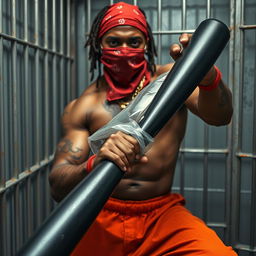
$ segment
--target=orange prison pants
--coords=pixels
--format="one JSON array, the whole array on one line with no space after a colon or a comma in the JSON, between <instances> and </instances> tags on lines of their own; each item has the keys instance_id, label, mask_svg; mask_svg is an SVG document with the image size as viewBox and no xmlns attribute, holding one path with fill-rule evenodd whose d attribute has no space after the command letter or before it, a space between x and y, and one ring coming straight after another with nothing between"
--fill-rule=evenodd
<instances>
[{"instance_id":1,"label":"orange prison pants","mask_svg":"<svg viewBox=\"0 0 256 256\"><path fill-rule=\"evenodd\" d=\"M204 222L190 213L184 206L185 202L183 197L178 194L169 194L167 195L144 201L124 201L110 198L95 221L73 251L72 256L147 256L168 255L181 256L193 255L225 256L238 255L229 247L225 246L213 230L209 229Z\"/></svg>"}]
</instances>

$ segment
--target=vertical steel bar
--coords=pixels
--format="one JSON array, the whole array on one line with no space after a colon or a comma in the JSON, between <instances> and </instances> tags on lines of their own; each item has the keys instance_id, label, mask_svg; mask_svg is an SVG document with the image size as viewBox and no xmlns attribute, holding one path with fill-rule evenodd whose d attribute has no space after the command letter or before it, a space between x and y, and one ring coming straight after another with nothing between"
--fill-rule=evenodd
<instances>
[{"instance_id":1,"label":"vertical steel bar","mask_svg":"<svg viewBox=\"0 0 256 256\"><path fill-rule=\"evenodd\" d=\"M226 158L226 174L225 179L226 177L225 186L226 191L225 202L225 214L224 219L226 223L227 228L225 231L224 236L224 240L227 244L231 244L231 234L232 230L231 223L232 192L231 194L232 186L232 162L233 162L232 158L233 146L232 142L233 138L233 130L231 125L230 124L227 128L228 135L227 136L227 148L229 153ZM234 77L234 65L233 67L234 59L234 40L230 40L229 45L229 54L228 83L230 86L233 93L234 91L233 85L233 81L232 77ZM233 27L235 26L235 4L234 0L230 0L230 26ZM235 37L235 33L233 29L230 32L230 37L233 38Z\"/></svg>"},{"instance_id":2,"label":"vertical steel bar","mask_svg":"<svg viewBox=\"0 0 256 256\"><path fill-rule=\"evenodd\" d=\"M183 196L185 193L185 154L184 152L180 152L180 192ZM182 10L181 25L181 29L183 30L185 29L186 21L186 0L183 0L182 3ZM185 141L184 142L183 140L182 145L185 145Z\"/></svg>"},{"instance_id":3,"label":"vertical steel bar","mask_svg":"<svg viewBox=\"0 0 256 256\"><path fill-rule=\"evenodd\" d=\"M56 66L57 62L56 58L56 54L53 54L53 60L52 58L53 68L52 72L53 76L53 84L52 82L53 88L53 96L52 94L53 100L53 113L52 111L53 117L53 144L55 145L57 144L58 136L58 122L57 124L58 116L58 107L57 103L58 101L58 97L56 75ZM56 3L54 0L52 3L52 45L52 49L55 53L56 49Z\"/></svg>"},{"instance_id":4,"label":"vertical steel bar","mask_svg":"<svg viewBox=\"0 0 256 256\"><path fill-rule=\"evenodd\" d=\"M233 92L234 112L232 125L233 131L233 136L232 140L234 149L232 153L232 178L233 176L232 185L232 219L232 229L231 233L232 239L232 245L235 246L239 241L239 235L240 215L239 211L240 205L240 194L241 186L240 188L241 166L240 159L235 154L240 151L241 139L241 132L242 100L242 92L243 70L243 66L241 62L243 61L243 55L242 51L234 51L234 76L232 80L234 81ZM243 32L239 29L239 25L243 23L243 7L242 0L238 1L234 0L235 8L236 10L240 10L240 12L236 12L235 19L235 28L234 49L243 49Z\"/></svg>"},{"instance_id":5,"label":"vertical steel bar","mask_svg":"<svg viewBox=\"0 0 256 256\"><path fill-rule=\"evenodd\" d=\"M69 58L70 57L70 51L71 43L70 45L71 37L71 21L70 16L71 10L70 1L72 0L67 0L66 17L67 21L66 38L67 45L66 54ZM70 59L69 59L66 61L67 69L67 79L66 83L67 87L67 101L68 103L71 99L71 63Z\"/></svg>"},{"instance_id":6,"label":"vertical steel bar","mask_svg":"<svg viewBox=\"0 0 256 256\"><path fill-rule=\"evenodd\" d=\"M14 40L11 44L11 52L12 56L11 63L12 61L11 74L11 85L13 89L12 97L13 113L13 120L12 124L13 138L12 149L14 153L14 162L13 169L14 173L12 175L17 178L18 174L18 165L19 159L18 144L19 140L18 135L18 108L17 103L18 105L17 99L18 99L17 78L16 76L17 72L16 66L17 60L17 44ZM16 21L15 8L16 10L15 4L16 0L12 0L12 17L11 21L12 27L12 36L16 38Z\"/></svg>"},{"instance_id":7,"label":"vertical steel bar","mask_svg":"<svg viewBox=\"0 0 256 256\"><path fill-rule=\"evenodd\" d=\"M5 185L6 178L5 173L4 162L4 158L6 158L5 154L4 143L4 93L3 72L3 40L1 36L0 38L0 178L1 176L0 183L0 188L4 187ZM5 202L5 193L4 193L0 195L0 221L2 224L0 227L0 239L1 249L0 249L3 255L7 255L6 248L6 227L5 229L6 224L6 220L5 215L6 217L5 209L6 211ZM0 0L0 32L2 32L2 1Z\"/></svg>"},{"instance_id":8,"label":"vertical steel bar","mask_svg":"<svg viewBox=\"0 0 256 256\"><path fill-rule=\"evenodd\" d=\"M64 107L65 99L64 101L66 86L65 88L64 79L64 73L65 75L64 68L64 60L63 55L60 59L60 79L58 87L59 85L60 97L60 113L62 113ZM64 14L63 1L60 1L60 39L60 53L64 54L64 16L63 18Z\"/></svg>"},{"instance_id":9,"label":"vertical steel bar","mask_svg":"<svg viewBox=\"0 0 256 256\"><path fill-rule=\"evenodd\" d=\"M91 0L89 0L87 3L87 30L88 34L90 32L91 22L91 13L92 9L91 4ZM91 78L90 73L89 69L90 71L89 62L87 65L88 68L87 69L88 85L90 80ZM89 56L89 49L87 46L87 56Z\"/></svg>"},{"instance_id":10,"label":"vertical steel bar","mask_svg":"<svg viewBox=\"0 0 256 256\"><path fill-rule=\"evenodd\" d=\"M208 158L208 153L204 153L203 160L203 203L202 201L203 207L203 218L205 222L207 222L208 216L208 163L209 165ZM209 147L209 126L205 124L204 125L204 149L206 152ZM207 16L210 11L210 7L209 2L211 0L207 0Z\"/></svg>"},{"instance_id":11,"label":"vertical steel bar","mask_svg":"<svg viewBox=\"0 0 256 256\"><path fill-rule=\"evenodd\" d=\"M207 7L206 14L206 18L209 18L211 14L211 0L207 0Z\"/></svg>"},{"instance_id":12,"label":"vertical steel bar","mask_svg":"<svg viewBox=\"0 0 256 256\"><path fill-rule=\"evenodd\" d=\"M29 46L25 44L24 49L24 75L25 97L25 120L26 124L25 135L26 139L25 140L26 162L25 167L28 169L32 164L32 151L29 140L31 137L32 125L32 121L30 113L30 107L31 107L29 103L31 101L29 84ZM27 206L26 227L26 231L27 237L31 237L33 230L32 225L34 218L32 211L31 187L30 177L26 181L26 200ZM24 0L24 41L28 42L28 0Z\"/></svg>"},{"instance_id":13,"label":"vertical steel bar","mask_svg":"<svg viewBox=\"0 0 256 256\"><path fill-rule=\"evenodd\" d=\"M207 222L208 212L207 205L208 207L208 153L206 152L209 147L208 145L209 137L209 129L208 125L204 124L204 150L205 152L203 158L203 203L202 201L203 207L203 219L206 223Z\"/></svg>"},{"instance_id":14,"label":"vertical steel bar","mask_svg":"<svg viewBox=\"0 0 256 256\"><path fill-rule=\"evenodd\" d=\"M2 19L3 18L2 11L2 3L3 5L2 0L0 0L0 31L2 34L2 22L3 24Z\"/></svg>"},{"instance_id":15,"label":"vertical steel bar","mask_svg":"<svg viewBox=\"0 0 256 256\"><path fill-rule=\"evenodd\" d=\"M157 42L158 48L157 46L158 50L157 48L158 54L158 63L161 64L162 60L162 55L161 57L162 51L161 52L162 46L162 38L160 33L159 32L161 31L162 27L162 18L161 11L162 7L161 9L162 1L160 0L158 0L158 11L157 9L158 15L158 27L157 29L158 33L157 38L158 44Z\"/></svg>"},{"instance_id":16,"label":"vertical steel bar","mask_svg":"<svg viewBox=\"0 0 256 256\"><path fill-rule=\"evenodd\" d=\"M45 122L44 126L45 138L45 153L44 158L48 158L49 160L50 150L49 146L50 144L50 136L49 132L50 124L49 120L50 118L49 114L50 110L49 105L50 105L49 96L50 98L49 86L49 82L48 61L48 52L44 52L44 80L45 100L44 104L45 112ZM44 47L48 49L48 0L44 0ZM46 200L46 214L48 215L50 212L50 200ZM45 190L49 195L48 190L46 186Z\"/></svg>"},{"instance_id":17,"label":"vertical steel bar","mask_svg":"<svg viewBox=\"0 0 256 256\"><path fill-rule=\"evenodd\" d=\"M187 6L187 0L182 0L182 30L185 30L186 28L186 22L187 18L186 20Z\"/></svg>"},{"instance_id":18,"label":"vertical steel bar","mask_svg":"<svg viewBox=\"0 0 256 256\"><path fill-rule=\"evenodd\" d=\"M250 230L250 247L252 251L256 245L255 244L255 231L256 227L255 223L256 207L256 159L254 158L251 159L252 163L252 175L251 186L252 190L251 197L251 207ZM256 104L254 100L253 102L253 114L252 116L254 117L252 121L253 123L253 139L252 152L255 156L256 152ZM256 82L256 76L254 73L254 78L253 95L254 95L253 99L255 99L256 97L256 88L255 90ZM256 67L256 57L255 55L254 62L254 67ZM256 35L255 37L255 42L256 40Z\"/></svg>"},{"instance_id":19,"label":"vertical steel bar","mask_svg":"<svg viewBox=\"0 0 256 256\"><path fill-rule=\"evenodd\" d=\"M1 231L0 235L1 249L3 255L5 256L10 255L10 252L8 252L8 248L7 243L8 243L7 234L7 216L6 209L7 211L6 200L6 193L4 193L0 195L0 211L1 223L1 227L0 231Z\"/></svg>"},{"instance_id":20,"label":"vertical steel bar","mask_svg":"<svg viewBox=\"0 0 256 256\"><path fill-rule=\"evenodd\" d=\"M11 70L12 76L12 82L11 86L13 86L12 105L13 103L13 145L12 143L14 155L13 160L14 158L13 172L12 176L18 179L20 164L19 165L20 155L20 146L19 148L21 138L20 133L20 119L19 96L19 91L17 83L17 44L14 40L11 44L12 58L12 66ZM18 248L20 244L20 223L19 218L20 220L19 197L19 186L16 186L14 196L14 207L15 215L12 211L14 218L14 228L15 234L13 234L13 241L12 246L13 246L12 250L15 251L15 248ZM12 0L11 5L11 27L12 27L11 31L12 36L16 38L16 0Z\"/></svg>"},{"instance_id":21,"label":"vertical steel bar","mask_svg":"<svg viewBox=\"0 0 256 256\"><path fill-rule=\"evenodd\" d=\"M4 187L6 179L5 176L4 159L6 159L4 144L4 118L4 90L3 71L3 39L4 38L0 37L0 178L1 176L0 183L0 188ZM0 0L0 31L2 31L2 3Z\"/></svg>"},{"instance_id":22,"label":"vertical steel bar","mask_svg":"<svg viewBox=\"0 0 256 256\"><path fill-rule=\"evenodd\" d=\"M35 104L36 116L35 138L36 142L35 144L36 148L36 163L39 164L41 159L42 159L42 135L43 137L42 130L42 95L40 86L41 84L39 80L39 68L40 70L39 63L39 53L40 55L39 49L35 48L35 85L36 91L35 89L36 106ZM35 197L37 202L33 202L36 206L36 225L38 226L41 222L41 217L42 207L40 179L41 175L40 170L36 175L36 195ZM35 24L34 32L35 38L35 45L39 45L39 4L38 0L34 0Z\"/></svg>"}]
</instances>

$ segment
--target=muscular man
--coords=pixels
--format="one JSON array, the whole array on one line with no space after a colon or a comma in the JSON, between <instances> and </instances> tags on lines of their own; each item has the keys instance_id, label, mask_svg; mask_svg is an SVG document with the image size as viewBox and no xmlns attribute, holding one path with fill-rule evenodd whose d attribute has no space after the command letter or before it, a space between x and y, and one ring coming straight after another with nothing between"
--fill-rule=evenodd
<instances>
[{"instance_id":1,"label":"muscular man","mask_svg":"<svg viewBox=\"0 0 256 256\"><path fill-rule=\"evenodd\" d=\"M203 222L191 214L184 206L184 198L178 194L170 193L175 167L180 145L185 133L188 109L209 124L214 125L225 125L229 123L232 115L232 101L230 92L221 79L221 73L216 67L212 68L187 100L184 105L169 121L158 134L149 150L143 155L136 139L122 132L113 133L105 142L96 155L89 157L90 151L88 144L88 137L107 123L119 112L128 105L131 100L136 97L140 90L154 80L161 74L171 69L173 64L162 66L155 65L154 60L156 53L152 33L143 11L135 6L121 2L104 8L95 19L86 45L90 47L91 68L92 76L97 64L103 64L104 74L99 73L97 80L87 87L80 97L71 102L65 109L62 120L63 130L63 137L57 147L53 166L50 177L53 198L57 201L61 200L103 159L111 160L125 172L124 176L113 192L110 198L97 218L75 249L72 255L146 255L237 255L230 247L226 247L212 230L207 227ZM190 35L184 33L180 38L180 44L174 44L170 49L171 56L175 59L181 55L182 49L189 43Z\"/></svg>"}]
</instances>

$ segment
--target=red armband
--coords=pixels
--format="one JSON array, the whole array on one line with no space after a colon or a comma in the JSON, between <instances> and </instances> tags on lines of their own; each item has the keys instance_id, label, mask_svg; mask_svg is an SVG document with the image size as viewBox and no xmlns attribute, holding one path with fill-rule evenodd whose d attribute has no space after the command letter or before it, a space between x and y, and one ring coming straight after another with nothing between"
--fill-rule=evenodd
<instances>
[{"instance_id":1,"label":"red armband","mask_svg":"<svg viewBox=\"0 0 256 256\"><path fill-rule=\"evenodd\" d=\"M86 165L86 169L87 173L90 173L92 171L93 167L94 160L96 156L97 155L92 155L92 156L88 158Z\"/></svg>"},{"instance_id":2,"label":"red armband","mask_svg":"<svg viewBox=\"0 0 256 256\"><path fill-rule=\"evenodd\" d=\"M206 86L207 85L198 85L199 88L207 91L210 91L216 88L217 88L217 87L219 83L222 78L222 74L220 70L215 66L214 67L216 71L216 75L215 79L211 84Z\"/></svg>"}]
</instances>

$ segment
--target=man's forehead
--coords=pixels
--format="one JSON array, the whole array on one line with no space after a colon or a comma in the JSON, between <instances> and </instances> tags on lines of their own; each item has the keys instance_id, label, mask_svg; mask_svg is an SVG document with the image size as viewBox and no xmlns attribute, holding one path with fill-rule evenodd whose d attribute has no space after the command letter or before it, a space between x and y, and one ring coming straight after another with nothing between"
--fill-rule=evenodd
<instances>
[{"instance_id":1,"label":"man's forehead","mask_svg":"<svg viewBox=\"0 0 256 256\"><path fill-rule=\"evenodd\" d=\"M117 35L121 34L120 35L124 34L131 35L141 36L144 37L144 34L138 29L132 26L117 26L113 28L112 28L105 33L104 37L107 36L114 34L112 35Z\"/></svg>"}]
</instances>

